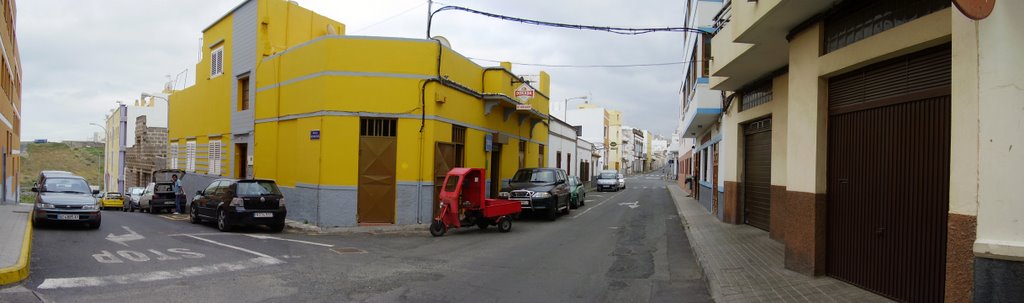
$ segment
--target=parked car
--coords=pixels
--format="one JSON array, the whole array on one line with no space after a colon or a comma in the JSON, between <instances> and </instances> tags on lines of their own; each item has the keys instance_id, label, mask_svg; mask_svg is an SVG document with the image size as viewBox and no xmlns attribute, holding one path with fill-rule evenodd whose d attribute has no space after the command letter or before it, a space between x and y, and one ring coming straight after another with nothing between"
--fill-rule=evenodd
<instances>
[{"instance_id":1,"label":"parked car","mask_svg":"<svg viewBox=\"0 0 1024 303\"><path fill-rule=\"evenodd\" d=\"M127 195L124 200L124 204L121 211L130 212L134 212L135 209L140 209L140 204L139 204L141 197L145 190L145 187L130 187L127 192Z\"/></svg>"},{"instance_id":2,"label":"parked car","mask_svg":"<svg viewBox=\"0 0 1024 303\"><path fill-rule=\"evenodd\" d=\"M153 173L153 181L143 193L143 198L140 198L140 209L144 212L148 212L152 214L158 213L165 210L169 212L174 211L176 206L175 203L176 195L173 190L172 176L178 176L179 180L184 179L185 172L181 170L171 169L166 169L162 170L158 170ZM145 198L148 192L149 198Z\"/></svg>"},{"instance_id":3,"label":"parked car","mask_svg":"<svg viewBox=\"0 0 1024 303\"><path fill-rule=\"evenodd\" d=\"M605 170L600 173L596 179L596 183L598 191L613 190L618 191L621 187L619 180L620 174L613 170Z\"/></svg>"},{"instance_id":4,"label":"parked car","mask_svg":"<svg viewBox=\"0 0 1024 303\"><path fill-rule=\"evenodd\" d=\"M617 182L619 186L620 189L626 189L625 179L623 174L618 174L617 177Z\"/></svg>"},{"instance_id":5,"label":"parked car","mask_svg":"<svg viewBox=\"0 0 1024 303\"><path fill-rule=\"evenodd\" d=\"M574 176L570 176L568 179L568 184L570 189L571 197L571 201L570 206L574 209L585 205L586 190L583 184L578 177Z\"/></svg>"},{"instance_id":6,"label":"parked car","mask_svg":"<svg viewBox=\"0 0 1024 303\"><path fill-rule=\"evenodd\" d=\"M92 229L98 229L101 224L101 204L93 195L98 194L99 190L91 190L85 179L79 176L66 172L42 171L36 183L31 190L36 194L36 198L32 213L32 221L34 225L42 225L51 221L85 223Z\"/></svg>"},{"instance_id":7,"label":"parked car","mask_svg":"<svg viewBox=\"0 0 1024 303\"><path fill-rule=\"evenodd\" d=\"M219 179L214 181L205 189L197 192L190 205L190 223L197 224L204 220L213 220L217 222L217 228L221 231L230 231L234 226L251 225L265 225L275 232L279 232L283 230L287 213L284 197L275 182L271 180L247 179L242 180L226 179Z\"/></svg>"},{"instance_id":8,"label":"parked car","mask_svg":"<svg viewBox=\"0 0 1024 303\"><path fill-rule=\"evenodd\" d=\"M121 193L115 192L108 192L104 193L100 199L101 209L114 208L123 208L124 204L124 198Z\"/></svg>"},{"instance_id":9,"label":"parked car","mask_svg":"<svg viewBox=\"0 0 1024 303\"><path fill-rule=\"evenodd\" d=\"M543 212L548 220L556 220L559 213L568 214L570 210L570 189L565 172L561 169L551 168L524 168L518 170L510 181L508 188L498 195L508 197L509 199L521 201L523 211Z\"/></svg>"}]
</instances>

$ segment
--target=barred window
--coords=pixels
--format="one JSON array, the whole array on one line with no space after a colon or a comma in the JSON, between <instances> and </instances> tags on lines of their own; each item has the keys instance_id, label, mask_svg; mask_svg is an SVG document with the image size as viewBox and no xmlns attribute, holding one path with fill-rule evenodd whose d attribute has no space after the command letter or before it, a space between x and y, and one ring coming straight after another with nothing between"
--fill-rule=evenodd
<instances>
[{"instance_id":1,"label":"barred window","mask_svg":"<svg viewBox=\"0 0 1024 303\"><path fill-rule=\"evenodd\" d=\"M365 118L360 119L360 136L377 137L396 137L397 131L397 120L393 119Z\"/></svg>"},{"instance_id":2,"label":"barred window","mask_svg":"<svg viewBox=\"0 0 1024 303\"><path fill-rule=\"evenodd\" d=\"M947 0L878 0L874 1L845 1L836 12L826 18L824 22L824 53L829 53L859 41L938 11L950 7L951 2Z\"/></svg>"},{"instance_id":3,"label":"barred window","mask_svg":"<svg viewBox=\"0 0 1024 303\"><path fill-rule=\"evenodd\" d=\"M466 127L462 126L454 125L452 127L452 143L454 143L455 161L456 166L460 167L464 167L465 151Z\"/></svg>"},{"instance_id":4,"label":"barred window","mask_svg":"<svg viewBox=\"0 0 1024 303\"><path fill-rule=\"evenodd\" d=\"M772 80L770 79L749 89L742 93L742 97L740 111L746 110L768 102L773 99Z\"/></svg>"}]
</instances>

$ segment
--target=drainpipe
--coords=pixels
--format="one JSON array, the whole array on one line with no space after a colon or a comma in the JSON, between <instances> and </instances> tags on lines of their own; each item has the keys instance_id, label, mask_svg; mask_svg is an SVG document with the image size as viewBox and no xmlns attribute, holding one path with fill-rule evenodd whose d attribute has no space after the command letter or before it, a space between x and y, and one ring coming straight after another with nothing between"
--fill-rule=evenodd
<instances>
[{"instance_id":1,"label":"drainpipe","mask_svg":"<svg viewBox=\"0 0 1024 303\"><path fill-rule=\"evenodd\" d=\"M428 83L435 82L441 82L436 79L441 79L440 71L441 67L441 59L443 51L442 45L439 41L435 40L438 47L438 51L436 65L436 71L437 77L434 79L428 79L424 81L421 87L421 126L419 130L419 154L417 194L417 223L422 225L422 186L424 182L423 177L423 167L424 161L423 157L425 141L424 131L425 125L426 103L426 92L425 90Z\"/></svg>"}]
</instances>

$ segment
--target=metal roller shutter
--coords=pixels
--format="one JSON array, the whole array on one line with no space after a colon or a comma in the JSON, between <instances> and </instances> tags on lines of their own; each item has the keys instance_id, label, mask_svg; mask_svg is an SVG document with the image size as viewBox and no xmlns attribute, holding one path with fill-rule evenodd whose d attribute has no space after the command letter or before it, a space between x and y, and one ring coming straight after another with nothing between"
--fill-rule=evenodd
<instances>
[{"instance_id":1,"label":"metal roller shutter","mask_svg":"<svg viewBox=\"0 0 1024 303\"><path fill-rule=\"evenodd\" d=\"M744 125L744 166L743 191L744 223L768 231L770 224L770 196L771 174L771 117Z\"/></svg>"}]
</instances>

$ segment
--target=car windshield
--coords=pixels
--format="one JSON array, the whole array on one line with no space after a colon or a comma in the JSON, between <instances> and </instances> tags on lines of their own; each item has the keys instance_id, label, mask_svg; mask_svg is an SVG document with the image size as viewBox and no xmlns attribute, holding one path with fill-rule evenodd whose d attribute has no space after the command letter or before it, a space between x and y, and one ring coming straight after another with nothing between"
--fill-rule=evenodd
<instances>
[{"instance_id":1,"label":"car windshield","mask_svg":"<svg viewBox=\"0 0 1024 303\"><path fill-rule=\"evenodd\" d=\"M269 195L278 196L282 195L275 182L269 181L242 181L237 183L237 187L236 192L238 196L267 196Z\"/></svg>"},{"instance_id":2,"label":"car windshield","mask_svg":"<svg viewBox=\"0 0 1024 303\"><path fill-rule=\"evenodd\" d=\"M144 192L144 188L139 187L135 187L130 189L130 194L133 195L140 195Z\"/></svg>"},{"instance_id":3,"label":"car windshield","mask_svg":"<svg viewBox=\"0 0 1024 303\"><path fill-rule=\"evenodd\" d=\"M84 179L74 178L47 178L42 188L42 192L76 193L89 194L91 191Z\"/></svg>"},{"instance_id":4,"label":"car windshield","mask_svg":"<svg viewBox=\"0 0 1024 303\"><path fill-rule=\"evenodd\" d=\"M617 174L613 173L603 173L599 175L600 180L601 179L613 179L617 178Z\"/></svg>"},{"instance_id":5,"label":"car windshield","mask_svg":"<svg viewBox=\"0 0 1024 303\"><path fill-rule=\"evenodd\" d=\"M511 181L514 182L523 182L546 183L553 183L555 180L555 175L554 171L548 170L519 170L513 177Z\"/></svg>"}]
</instances>

